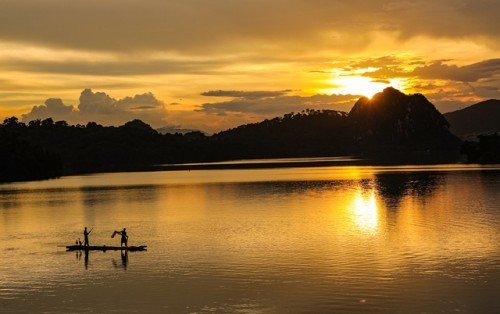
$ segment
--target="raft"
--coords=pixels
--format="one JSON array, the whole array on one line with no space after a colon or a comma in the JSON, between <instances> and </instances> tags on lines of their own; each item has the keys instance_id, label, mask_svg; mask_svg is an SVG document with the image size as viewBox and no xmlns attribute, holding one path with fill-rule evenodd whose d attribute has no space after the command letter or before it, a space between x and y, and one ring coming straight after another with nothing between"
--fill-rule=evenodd
<instances>
[{"instance_id":1,"label":"raft","mask_svg":"<svg viewBox=\"0 0 500 314\"><path fill-rule=\"evenodd\" d=\"M103 251L112 250L139 251L145 251L147 247L146 245L136 246L105 246L107 245L99 246L93 246L73 245L69 245L71 246L66 246L67 251L83 250L86 251Z\"/></svg>"}]
</instances>

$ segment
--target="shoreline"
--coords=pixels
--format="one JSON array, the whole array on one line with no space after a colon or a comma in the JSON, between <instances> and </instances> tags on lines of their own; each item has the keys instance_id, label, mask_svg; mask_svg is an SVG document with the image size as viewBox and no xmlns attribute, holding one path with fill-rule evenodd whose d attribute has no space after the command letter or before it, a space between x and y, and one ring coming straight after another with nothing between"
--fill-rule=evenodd
<instances>
[{"instance_id":1,"label":"shoreline","mask_svg":"<svg viewBox=\"0 0 500 314\"><path fill-rule=\"evenodd\" d=\"M41 181L57 179L70 176L87 175L107 173L116 173L174 171L219 170L270 169L289 168L326 167L361 166L403 166L446 165L469 165L463 161L451 160L445 160L430 162L408 158L408 160L390 160L364 159L347 156L337 156L335 157L320 157L286 158L254 159L192 163L152 165L135 166L123 168L103 169L99 169L95 171L83 172L68 172L56 178L52 178L37 180L27 180L0 182L0 185L18 182ZM479 164L483 166L495 166L498 164Z\"/></svg>"}]
</instances>

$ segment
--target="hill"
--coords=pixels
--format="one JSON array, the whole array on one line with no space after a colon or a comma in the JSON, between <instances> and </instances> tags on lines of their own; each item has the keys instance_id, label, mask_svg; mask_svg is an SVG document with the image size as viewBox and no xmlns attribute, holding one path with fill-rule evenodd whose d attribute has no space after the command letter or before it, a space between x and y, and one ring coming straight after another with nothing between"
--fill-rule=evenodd
<instances>
[{"instance_id":1,"label":"hill","mask_svg":"<svg viewBox=\"0 0 500 314\"><path fill-rule=\"evenodd\" d=\"M0 163L0 173L13 173L2 181L30 180L34 179L49 178L61 175L101 172L143 170L157 164L196 161L195 157L200 154L195 150L202 145L191 145L191 138L196 138L196 134L192 135L170 134L162 135L140 120L134 120L118 127L105 127L94 122L90 122L86 125L69 125L64 121L54 121L50 119L30 121L27 125L13 117L5 120L0 127L0 143L3 147L7 147L0 156L0 161L8 160L14 160L15 168L4 162ZM58 161L59 168L46 175L42 171ZM40 153L32 154L33 150Z\"/></svg>"},{"instance_id":2,"label":"hill","mask_svg":"<svg viewBox=\"0 0 500 314\"><path fill-rule=\"evenodd\" d=\"M370 98L363 97L357 101L348 115L353 137L353 143L356 152L380 160L418 162L442 162L455 160L459 155L461 142L457 137L450 133L448 123L441 113L421 94L406 95L398 90L390 87Z\"/></svg>"},{"instance_id":3,"label":"hill","mask_svg":"<svg viewBox=\"0 0 500 314\"><path fill-rule=\"evenodd\" d=\"M22 181L46 179L51 178L55 178L61 175L62 171L62 164L59 156L44 149L38 145L34 145L19 138L18 134L7 132L4 128L0 128L0 145L2 149L0 151L0 182Z\"/></svg>"},{"instance_id":4,"label":"hill","mask_svg":"<svg viewBox=\"0 0 500 314\"><path fill-rule=\"evenodd\" d=\"M331 110L305 110L299 113L290 113L283 116L237 127L209 136L200 132L161 134L140 120L134 120L118 127L105 127L94 122L83 125L70 126L64 121L54 121L50 119L30 121L27 125L20 122L14 117L5 120L0 129L2 133L1 144L5 147L20 147L18 151L26 157L17 162L18 173L23 173L25 168L30 170L22 179L49 177L65 174L118 171L130 171L154 169L154 165L163 164L233 160L240 159L302 157L360 156L373 162L410 163L430 163L454 161L458 157L461 141L449 132L447 121L422 94L406 95L393 88L388 88L371 99L360 98L349 113ZM55 171L45 175L41 170L51 165ZM18 156L10 154L2 157L11 163ZM16 180L15 173L5 180ZM0 165L5 172L5 163Z\"/></svg>"},{"instance_id":5,"label":"hill","mask_svg":"<svg viewBox=\"0 0 500 314\"><path fill-rule=\"evenodd\" d=\"M446 113L443 115L450 124L450 131L458 136L462 137L468 135L486 133L494 131L499 132L500 130L500 100L490 99L457 111Z\"/></svg>"},{"instance_id":6,"label":"hill","mask_svg":"<svg viewBox=\"0 0 500 314\"><path fill-rule=\"evenodd\" d=\"M210 138L211 147L214 159L262 158L278 157L304 157L354 155L362 156L378 162L417 162L421 163L453 161L458 158L461 144L460 140L448 131L449 124L440 112L421 94L407 95L393 88L386 88L383 92L376 94L372 99L360 98L348 114L331 110L307 110L300 113L286 115L282 117L242 126L216 134Z\"/></svg>"},{"instance_id":7,"label":"hill","mask_svg":"<svg viewBox=\"0 0 500 314\"><path fill-rule=\"evenodd\" d=\"M345 112L330 110L305 110L299 113L290 113L283 116L260 122L244 125L215 134L210 139L210 151L214 160L285 157L299 157L332 156L347 154L349 150L348 126Z\"/></svg>"}]
</instances>

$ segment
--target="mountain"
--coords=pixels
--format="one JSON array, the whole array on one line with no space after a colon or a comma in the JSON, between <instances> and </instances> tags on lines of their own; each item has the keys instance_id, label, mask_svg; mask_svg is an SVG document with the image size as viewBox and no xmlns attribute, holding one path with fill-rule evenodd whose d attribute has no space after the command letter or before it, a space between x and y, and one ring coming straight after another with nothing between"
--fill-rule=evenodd
<instances>
[{"instance_id":1,"label":"mountain","mask_svg":"<svg viewBox=\"0 0 500 314\"><path fill-rule=\"evenodd\" d=\"M407 95L394 88L390 87L378 93L370 99L363 97L356 102L348 116L353 137L353 143L357 152L379 158L398 159L433 160L452 159L458 157L461 141L449 131L449 124L441 113L421 94Z\"/></svg>"},{"instance_id":2,"label":"mountain","mask_svg":"<svg viewBox=\"0 0 500 314\"><path fill-rule=\"evenodd\" d=\"M5 172L7 167L14 164L18 166L4 181L10 181L34 178L48 178L60 175L99 172L153 170L155 165L244 159L302 157L359 156L373 163L387 162L400 164L449 162L456 161L460 151L461 141L448 130L449 123L422 94L406 95L393 88L388 88L371 99L360 98L349 113L331 110L307 110L237 127L209 136L199 131L182 134L161 134L140 120L134 120L117 127L105 127L94 122L83 125L70 126L64 121L54 122L51 118L31 121L26 125L14 117L6 119L0 126L0 146L6 148L0 155L0 173ZM23 175L25 168L29 170Z\"/></svg>"},{"instance_id":3,"label":"mountain","mask_svg":"<svg viewBox=\"0 0 500 314\"><path fill-rule=\"evenodd\" d=\"M449 124L440 112L422 94L406 95L395 88L387 88L382 92L377 94L371 99L364 97L360 98L349 113L327 110L306 110L300 113L291 114L258 123L248 124L213 135L210 139L210 147L213 159L301 157L356 155L365 157L376 162L430 163L439 162L449 162L457 160L460 153L461 141L449 131Z\"/></svg>"},{"instance_id":4,"label":"mountain","mask_svg":"<svg viewBox=\"0 0 500 314\"><path fill-rule=\"evenodd\" d=\"M444 116L450 124L450 128L451 132L459 136L464 136L472 134L476 134L485 133L493 131L500 132L500 100L490 99L457 111L445 113Z\"/></svg>"}]
</instances>

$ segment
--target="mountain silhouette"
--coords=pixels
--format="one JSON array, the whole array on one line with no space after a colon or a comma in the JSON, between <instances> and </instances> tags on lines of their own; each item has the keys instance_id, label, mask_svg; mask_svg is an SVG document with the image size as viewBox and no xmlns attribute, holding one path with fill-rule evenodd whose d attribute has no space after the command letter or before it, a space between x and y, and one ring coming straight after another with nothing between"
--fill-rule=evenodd
<instances>
[{"instance_id":1,"label":"mountain silhouette","mask_svg":"<svg viewBox=\"0 0 500 314\"><path fill-rule=\"evenodd\" d=\"M499 132L500 130L500 100L490 99L457 111L445 113L444 116L450 124L450 131L458 136L462 136L492 132L494 131Z\"/></svg>"},{"instance_id":2,"label":"mountain silhouette","mask_svg":"<svg viewBox=\"0 0 500 314\"><path fill-rule=\"evenodd\" d=\"M374 155L378 158L394 158L398 159L405 158L412 158L424 160L438 158L454 158L458 156L461 142L457 137L450 133L448 123L442 114L421 94L407 95L394 88L390 87L376 94L370 99L363 97L356 102L348 116L350 126L356 151L362 154Z\"/></svg>"},{"instance_id":3,"label":"mountain silhouette","mask_svg":"<svg viewBox=\"0 0 500 314\"><path fill-rule=\"evenodd\" d=\"M69 125L64 121L54 121L50 118L43 120L33 120L27 124L20 122L14 117L6 119L0 126L0 146L8 148L0 156L4 163L0 163L0 167L15 163L17 170L10 169L11 175L3 181L16 181L16 172L23 173L22 180L46 178L67 174L118 171L137 171L159 169L154 165L263 158L358 156L370 163L388 162L395 163L432 163L456 161L459 155L461 141L448 131L449 123L422 94L407 95L393 88L386 88L383 92L376 94L372 99L360 98L349 113L331 110L307 110L237 127L209 136L199 131L182 134L161 134L140 120L134 120L118 127L106 127L90 121L87 125ZM42 169L53 169L48 174ZM22 171L25 167L30 169L27 173Z\"/></svg>"},{"instance_id":4,"label":"mountain silhouette","mask_svg":"<svg viewBox=\"0 0 500 314\"><path fill-rule=\"evenodd\" d=\"M306 157L352 155L357 155L377 161L398 162L440 162L456 160L459 156L461 141L448 130L449 124L440 112L422 94L406 95L395 88L387 88L382 92L377 94L371 99L364 97L360 98L349 113L330 110L306 110L300 113L292 113L281 117L245 125L213 135L210 140L214 159L262 158L279 157Z\"/></svg>"}]
</instances>

